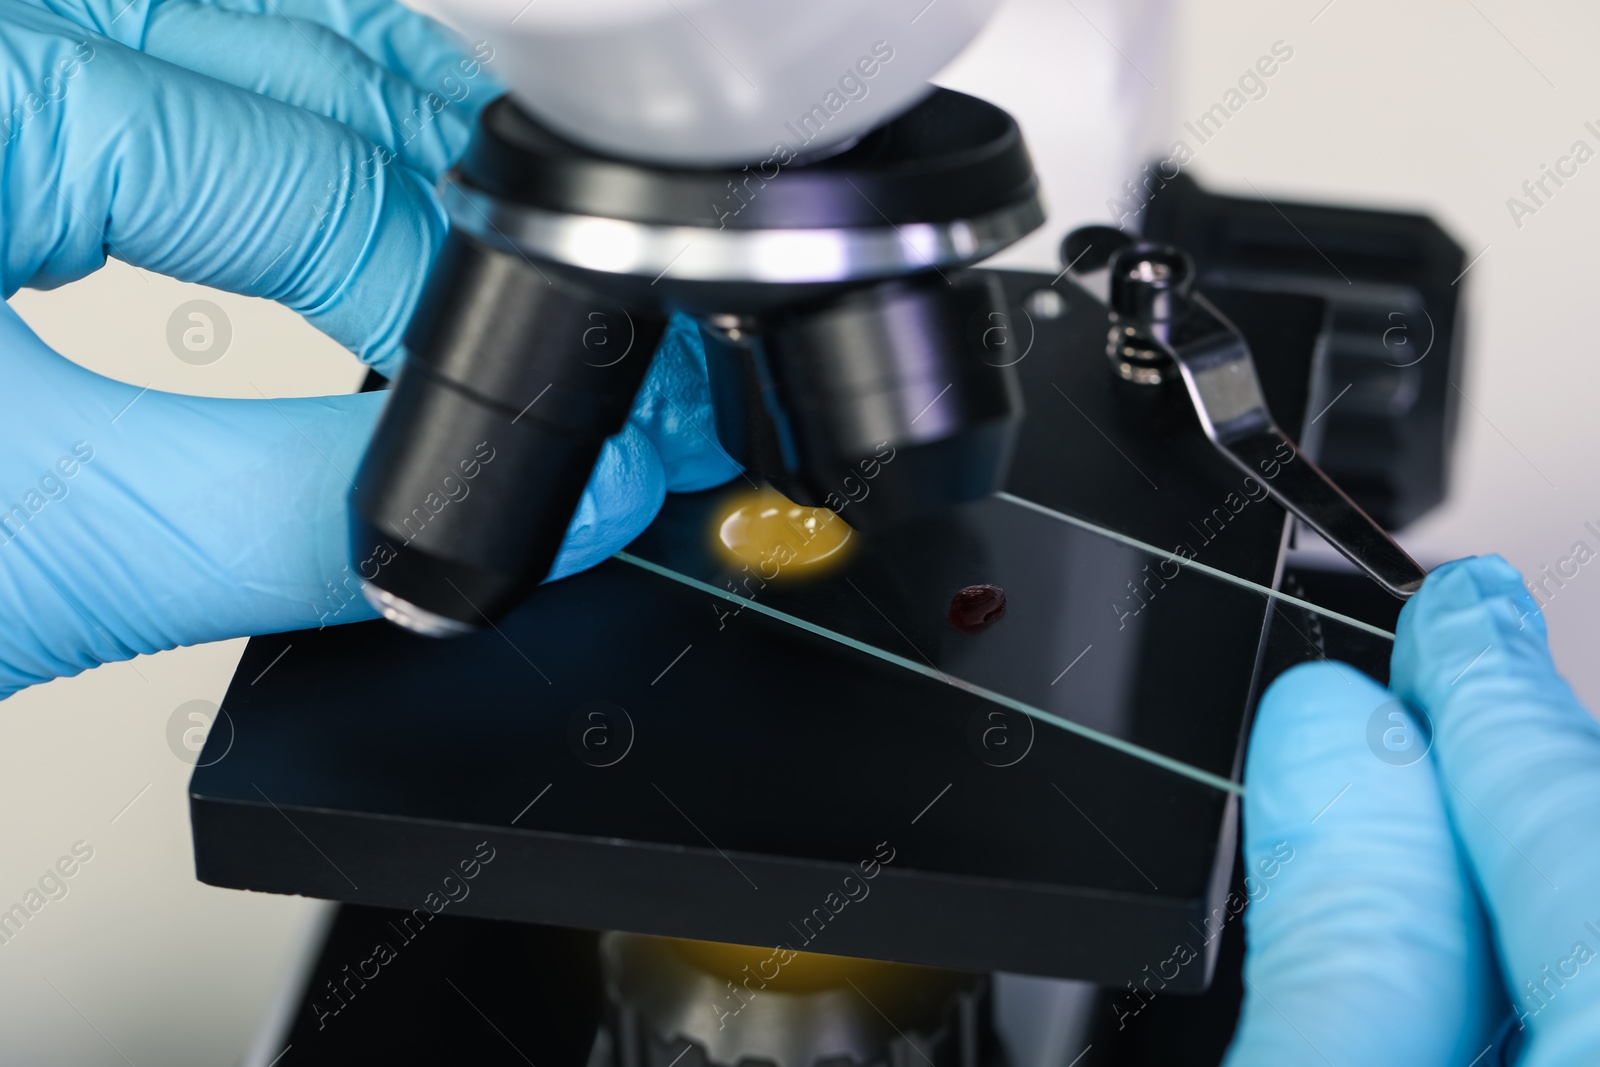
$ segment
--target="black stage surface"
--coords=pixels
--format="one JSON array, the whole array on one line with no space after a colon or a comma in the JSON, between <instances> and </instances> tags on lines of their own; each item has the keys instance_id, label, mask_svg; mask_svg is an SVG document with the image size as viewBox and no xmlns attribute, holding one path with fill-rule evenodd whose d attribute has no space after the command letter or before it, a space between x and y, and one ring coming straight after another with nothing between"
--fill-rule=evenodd
<instances>
[{"instance_id":1,"label":"black stage surface","mask_svg":"<svg viewBox=\"0 0 1600 1067\"><path fill-rule=\"evenodd\" d=\"M1197 954L1167 986L1197 992L1209 982L1219 942L1199 932L1223 902L1234 868L1239 770L1253 700L1273 672L1327 652L1382 670L1389 644L1372 631L1274 599L1290 525L1210 446L1180 398L1121 382L1106 364L1104 309L1063 281L1066 313L1048 320L1022 310L1050 276L1003 271L1028 415L1007 492L915 529L860 539L846 563L821 578L760 584L711 550L714 522L746 485L671 498L656 523L619 558L544 588L496 629L442 643L377 622L254 639L224 702L231 731L214 729L190 787L197 874L208 884L410 910L471 887L445 906L450 915L808 949L942 966L1088 979L1119 988L1188 943ZM1277 421L1293 434L1318 407L1314 356L1328 311L1319 298L1213 289L1206 294L1245 331ZM960 633L945 620L952 593L977 582L1005 588L1009 613L981 634ZM492 851L467 883L460 865Z\"/></svg>"}]
</instances>

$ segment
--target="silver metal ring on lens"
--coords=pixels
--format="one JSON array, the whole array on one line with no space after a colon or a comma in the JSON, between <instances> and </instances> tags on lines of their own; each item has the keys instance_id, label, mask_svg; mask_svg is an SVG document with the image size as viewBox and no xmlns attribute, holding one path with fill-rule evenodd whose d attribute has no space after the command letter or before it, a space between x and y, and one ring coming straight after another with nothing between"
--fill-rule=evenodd
<instances>
[{"instance_id":1,"label":"silver metal ring on lens","mask_svg":"<svg viewBox=\"0 0 1600 1067\"><path fill-rule=\"evenodd\" d=\"M367 581L363 581L361 587L364 599L385 618L405 629L423 636L443 638L464 635L476 631L479 627L431 612Z\"/></svg>"},{"instance_id":2,"label":"silver metal ring on lens","mask_svg":"<svg viewBox=\"0 0 1600 1067\"><path fill-rule=\"evenodd\" d=\"M1037 195L974 219L863 227L734 230L709 227L653 224L601 217L566 214L512 204L448 178L441 183L440 194L453 225L490 245L557 263L604 273L692 281L728 281L794 284L835 282L893 276L978 262L1014 243L1043 223L1046 215Z\"/></svg>"}]
</instances>

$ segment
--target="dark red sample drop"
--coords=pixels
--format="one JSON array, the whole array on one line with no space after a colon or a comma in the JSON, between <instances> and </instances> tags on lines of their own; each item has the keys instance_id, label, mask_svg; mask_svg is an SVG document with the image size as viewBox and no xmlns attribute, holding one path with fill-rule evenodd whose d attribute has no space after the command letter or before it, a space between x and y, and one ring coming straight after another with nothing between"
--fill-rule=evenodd
<instances>
[{"instance_id":1,"label":"dark red sample drop","mask_svg":"<svg viewBox=\"0 0 1600 1067\"><path fill-rule=\"evenodd\" d=\"M955 628L969 634L980 633L1004 617L1007 605L1006 594L999 586L979 584L966 587L958 591L952 599L947 618Z\"/></svg>"}]
</instances>

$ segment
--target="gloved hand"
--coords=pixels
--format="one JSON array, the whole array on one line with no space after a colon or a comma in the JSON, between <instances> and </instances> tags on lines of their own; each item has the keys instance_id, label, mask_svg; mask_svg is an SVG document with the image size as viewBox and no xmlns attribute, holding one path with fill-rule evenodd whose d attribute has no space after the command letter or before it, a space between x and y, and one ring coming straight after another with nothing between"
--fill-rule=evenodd
<instances>
[{"instance_id":1,"label":"gloved hand","mask_svg":"<svg viewBox=\"0 0 1600 1067\"><path fill-rule=\"evenodd\" d=\"M1246 871L1255 871L1283 841L1294 853L1247 910L1246 1004L1226 1065L1332 1064L1336 1067L1492 1067L1503 1062L1535 1067L1600 1063L1600 728L1553 669L1544 619L1516 571L1497 556L1459 561L1437 569L1401 615L1392 662L1392 694L1346 666L1326 662L1295 668L1271 686L1261 704L1247 762L1244 818Z\"/></svg>"},{"instance_id":2,"label":"gloved hand","mask_svg":"<svg viewBox=\"0 0 1600 1067\"><path fill-rule=\"evenodd\" d=\"M437 25L386 0L11 0L0 15L0 278L6 298L22 286L50 287L84 276L112 255L146 270L283 302L382 371L397 367L402 331L447 226L432 185L466 142L470 120L498 90L483 63L488 48L467 49ZM333 599L346 580L346 494L384 398L381 394L292 399L211 399L149 392L92 373L52 352L5 306L0 320L0 697L31 683L175 645L372 617L364 602ZM554 572L557 576L591 565L620 548L649 522L668 489L700 488L728 478L736 469L713 445L698 337L677 322L657 359L627 429L607 443Z\"/></svg>"}]
</instances>

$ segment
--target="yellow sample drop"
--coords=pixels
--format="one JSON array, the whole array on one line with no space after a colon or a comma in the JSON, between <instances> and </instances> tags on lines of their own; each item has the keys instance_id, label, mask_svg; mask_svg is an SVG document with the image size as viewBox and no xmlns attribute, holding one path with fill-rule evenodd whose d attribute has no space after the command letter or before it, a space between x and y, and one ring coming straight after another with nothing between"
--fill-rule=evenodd
<instances>
[{"instance_id":1,"label":"yellow sample drop","mask_svg":"<svg viewBox=\"0 0 1600 1067\"><path fill-rule=\"evenodd\" d=\"M852 533L847 523L828 508L814 508L798 505L771 488L765 488L737 499L718 527L718 541L736 560L763 568L763 577L771 579L770 569L811 569L825 561L837 562Z\"/></svg>"}]
</instances>

